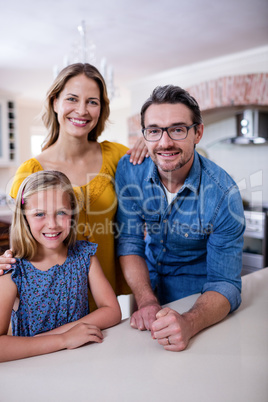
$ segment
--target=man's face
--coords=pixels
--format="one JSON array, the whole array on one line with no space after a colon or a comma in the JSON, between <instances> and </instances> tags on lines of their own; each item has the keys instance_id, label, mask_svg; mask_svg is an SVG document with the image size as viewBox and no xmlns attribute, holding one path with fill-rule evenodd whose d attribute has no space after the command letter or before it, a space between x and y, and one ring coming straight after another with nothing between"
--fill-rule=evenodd
<instances>
[{"instance_id":1,"label":"man's face","mask_svg":"<svg viewBox=\"0 0 268 402\"><path fill-rule=\"evenodd\" d=\"M203 124L200 124L194 128L194 127L189 130L188 135L184 140L173 140L168 136L167 131L163 132L162 138L158 141L155 142L145 141L151 158L157 166L160 171L165 172L171 172L179 169L188 164L191 166L194 156L194 145L198 144L203 134ZM184 125L189 126L193 124L192 115L191 111L188 107L181 103L175 104L154 104L148 107L146 111L144 120L145 128L152 127L168 127L176 125ZM195 128L197 129L195 133Z\"/></svg>"}]
</instances>

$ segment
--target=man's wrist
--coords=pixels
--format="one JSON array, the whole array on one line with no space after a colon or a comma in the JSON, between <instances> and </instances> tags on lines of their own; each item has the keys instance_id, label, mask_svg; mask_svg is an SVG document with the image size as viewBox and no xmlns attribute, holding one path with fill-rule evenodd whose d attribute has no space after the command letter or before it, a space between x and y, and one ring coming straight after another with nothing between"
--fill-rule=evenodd
<instances>
[{"instance_id":1,"label":"man's wrist","mask_svg":"<svg viewBox=\"0 0 268 402\"><path fill-rule=\"evenodd\" d=\"M156 306L160 307L160 304L157 299L155 295L154 294L144 297L140 298L137 302L138 309L140 309L149 306Z\"/></svg>"},{"instance_id":2,"label":"man's wrist","mask_svg":"<svg viewBox=\"0 0 268 402\"><path fill-rule=\"evenodd\" d=\"M186 312L181 315L181 316L184 320L186 325L187 325L188 331L187 329L189 339L190 339L194 336L200 331L198 330L197 329L195 323L195 314L193 314L190 312Z\"/></svg>"}]
</instances>

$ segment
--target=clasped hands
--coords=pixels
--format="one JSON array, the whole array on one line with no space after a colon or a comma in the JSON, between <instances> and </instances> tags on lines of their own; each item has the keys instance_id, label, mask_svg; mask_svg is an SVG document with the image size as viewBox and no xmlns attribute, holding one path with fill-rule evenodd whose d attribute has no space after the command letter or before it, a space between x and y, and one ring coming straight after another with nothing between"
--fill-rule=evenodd
<instances>
[{"instance_id":1,"label":"clasped hands","mask_svg":"<svg viewBox=\"0 0 268 402\"><path fill-rule=\"evenodd\" d=\"M191 327L185 315L182 315L168 307L162 309L159 304L150 304L142 307L131 315L130 325L134 328L141 330L150 330L151 332L152 338L157 340L159 344L163 346L165 350L174 351L183 351L187 346L191 337Z\"/></svg>"}]
</instances>

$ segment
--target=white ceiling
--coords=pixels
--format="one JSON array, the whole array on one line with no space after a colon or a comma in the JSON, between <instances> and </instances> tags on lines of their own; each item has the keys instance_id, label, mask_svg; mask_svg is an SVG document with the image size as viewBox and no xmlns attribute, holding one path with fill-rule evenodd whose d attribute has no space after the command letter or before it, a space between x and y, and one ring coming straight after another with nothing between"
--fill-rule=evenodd
<instances>
[{"instance_id":1,"label":"white ceiling","mask_svg":"<svg viewBox=\"0 0 268 402\"><path fill-rule=\"evenodd\" d=\"M149 75L173 68L212 58L250 49L268 44L268 0L262 0L94 0L0 0L2 4L0 15L0 89L15 92L18 96L31 99L43 99L46 91L52 80L54 64L62 67L64 58L70 53L73 46L77 46L80 39L77 27L84 19L89 27L90 36L96 45L99 58L105 56L115 71L115 79L117 86L126 86L131 82Z\"/></svg>"}]
</instances>

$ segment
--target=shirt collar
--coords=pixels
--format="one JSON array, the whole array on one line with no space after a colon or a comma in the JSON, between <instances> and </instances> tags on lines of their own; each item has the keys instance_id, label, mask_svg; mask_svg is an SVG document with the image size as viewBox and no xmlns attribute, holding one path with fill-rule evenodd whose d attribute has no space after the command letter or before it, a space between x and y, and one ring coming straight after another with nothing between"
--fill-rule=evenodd
<instances>
[{"instance_id":1,"label":"shirt collar","mask_svg":"<svg viewBox=\"0 0 268 402\"><path fill-rule=\"evenodd\" d=\"M194 160L190 171L183 185L179 191L178 193L181 193L186 188L187 188L197 194L199 189L201 177L201 169L200 158L199 154L195 151L194 152ZM145 181L151 181L158 185L162 184L161 183L157 167L154 162L150 159L150 164L147 177L146 176Z\"/></svg>"}]
</instances>

